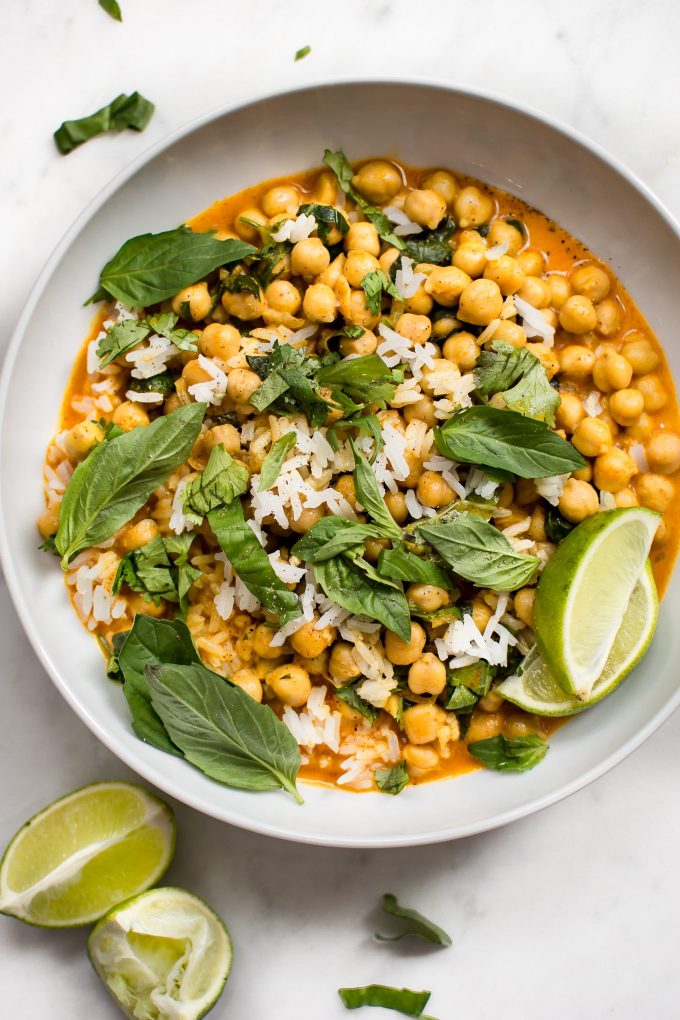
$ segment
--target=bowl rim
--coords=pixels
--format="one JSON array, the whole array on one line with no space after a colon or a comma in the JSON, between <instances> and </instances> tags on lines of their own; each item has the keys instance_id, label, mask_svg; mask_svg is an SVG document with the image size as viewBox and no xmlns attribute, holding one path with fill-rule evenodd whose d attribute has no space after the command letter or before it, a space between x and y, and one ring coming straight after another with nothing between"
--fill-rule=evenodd
<instances>
[{"instance_id":1,"label":"bowl rim","mask_svg":"<svg viewBox=\"0 0 680 1020\"><path fill-rule=\"evenodd\" d=\"M371 849L434 844L489 831L535 813L583 789L625 759L664 723L680 704L680 687L629 740L585 773L542 796L479 821L403 836L332 837L321 833L302 833L231 810L227 811L188 790L178 794L171 781L166 781L161 769L139 761L134 753L127 751L78 700L51 661L37 625L20 589L18 562L14 558L3 524L3 488L0 484L0 563L20 623L37 657L61 696L90 730L118 759L147 781L188 806L217 819L260 834L306 844L348 848ZM680 224L650 188L617 157L608 150L562 120L522 102L507 98L494 92L436 78L375 75L358 77L348 74L332 81L320 78L289 88L262 91L246 99L220 105L180 125L149 146L116 173L86 204L44 262L33 285L7 345L0 381L0 427L5 418L10 382L26 328L51 277L73 241L106 201L144 166L185 137L223 116L272 100L303 93L353 86L401 86L431 89L476 98L519 113L541 125L546 125L600 159L629 183L655 209L680 242Z\"/></svg>"}]
</instances>

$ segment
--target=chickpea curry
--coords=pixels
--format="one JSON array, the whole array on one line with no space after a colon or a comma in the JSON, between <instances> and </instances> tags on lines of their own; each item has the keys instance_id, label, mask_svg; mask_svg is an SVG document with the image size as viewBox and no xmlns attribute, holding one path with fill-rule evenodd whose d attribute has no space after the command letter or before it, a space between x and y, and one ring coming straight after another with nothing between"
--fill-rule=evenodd
<instances>
[{"instance_id":1,"label":"chickpea curry","mask_svg":"<svg viewBox=\"0 0 680 1020\"><path fill-rule=\"evenodd\" d=\"M608 267L546 216L508 194L445 169L417 170L381 158L350 165L342 152L326 152L323 168L259 184L214 204L179 230L132 239L104 266L95 298L105 302L74 368L45 467L46 508L38 523L46 548L60 555L72 604L108 656L108 676L122 684L138 737L185 758L217 780L246 789L295 788L295 778L351 789L398 793L406 786L486 767L522 770L537 764L561 718L522 710L498 690L535 649L534 602L545 568L562 542L599 514L640 506L656 513L650 556L657 588L664 590L677 552L679 530L674 498L680 467L680 422L674 389L662 350L629 296Z\"/></svg>"}]
</instances>

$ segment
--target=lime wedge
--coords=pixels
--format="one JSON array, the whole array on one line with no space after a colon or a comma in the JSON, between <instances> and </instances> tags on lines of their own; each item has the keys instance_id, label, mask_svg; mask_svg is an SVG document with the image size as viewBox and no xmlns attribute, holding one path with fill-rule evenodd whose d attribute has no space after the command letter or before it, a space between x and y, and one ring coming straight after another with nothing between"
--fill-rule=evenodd
<instances>
[{"instance_id":1,"label":"lime wedge","mask_svg":"<svg viewBox=\"0 0 680 1020\"><path fill-rule=\"evenodd\" d=\"M93 967L126 1016L134 1020L196 1020L207 1012L220 996L229 973L232 959L232 944L224 923L204 901L182 889L172 888L157 888L135 897L113 909L94 928L88 940L88 951Z\"/></svg>"},{"instance_id":2,"label":"lime wedge","mask_svg":"<svg viewBox=\"0 0 680 1020\"><path fill-rule=\"evenodd\" d=\"M597 513L577 526L560 544L543 571L537 590L534 609L534 627L538 648L554 677L566 693L585 701L589 700L594 684L602 673L634 588L641 575L660 516L646 508L632 507Z\"/></svg>"},{"instance_id":3,"label":"lime wedge","mask_svg":"<svg viewBox=\"0 0 680 1020\"><path fill-rule=\"evenodd\" d=\"M564 692L535 646L523 660L518 675L508 677L496 690L506 699L528 712L543 716L568 716L582 711L609 695L633 669L648 649L656 626L658 611L658 597L650 563L647 561L641 577L633 591L621 625L602 673L595 683L587 701L582 701Z\"/></svg>"},{"instance_id":4,"label":"lime wedge","mask_svg":"<svg viewBox=\"0 0 680 1020\"><path fill-rule=\"evenodd\" d=\"M174 851L175 827L173 814L169 806L140 787L125 782L102 782L87 786L56 801L28 821L12 839L0 864L0 911L34 925L58 928L89 924L99 918L116 903L146 889L158 880L166 869Z\"/></svg>"}]
</instances>

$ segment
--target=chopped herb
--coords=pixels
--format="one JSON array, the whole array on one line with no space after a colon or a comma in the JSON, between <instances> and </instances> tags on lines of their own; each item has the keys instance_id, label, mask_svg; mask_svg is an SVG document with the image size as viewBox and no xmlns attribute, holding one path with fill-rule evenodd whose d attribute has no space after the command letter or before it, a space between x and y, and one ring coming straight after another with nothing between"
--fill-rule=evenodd
<instances>
[{"instance_id":1,"label":"chopped herb","mask_svg":"<svg viewBox=\"0 0 680 1020\"><path fill-rule=\"evenodd\" d=\"M559 394L550 384L545 369L539 359L527 348L514 348L509 344L497 341L492 343L491 349L481 352L474 373L478 395L485 401L494 394L501 394L508 408L534 419L543 421L552 428L555 424L555 413L561 403Z\"/></svg>"},{"instance_id":2,"label":"chopped herb","mask_svg":"<svg viewBox=\"0 0 680 1020\"><path fill-rule=\"evenodd\" d=\"M376 785L381 792L395 796L399 794L408 784L410 779L407 767L404 761L400 761L391 768L381 769L374 770L374 778Z\"/></svg>"},{"instance_id":3,"label":"chopped herb","mask_svg":"<svg viewBox=\"0 0 680 1020\"><path fill-rule=\"evenodd\" d=\"M257 278L262 289L266 288L278 274L284 271L286 265L285 257L292 249L292 245L289 241L277 242L270 240L267 244L249 256L250 260L258 265Z\"/></svg>"},{"instance_id":4,"label":"chopped herb","mask_svg":"<svg viewBox=\"0 0 680 1020\"><path fill-rule=\"evenodd\" d=\"M260 283L255 277L240 273L235 272L226 276L222 281L222 288L230 293L240 293L247 292L252 294L259 299L261 290Z\"/></svg>"},{"instance_id":5,"label":"chopped herb","mask_svg":"<svg viewBox=\"0 0 680 1020\"><path fill-rule=\"evenodd\" d=\"M380 537L380 531L376 526L340 517L327 516L314 524L304 536L295 543L291 550L291 554L309 563L317 563L334 557L353 549L361 551L366 540Z\"/></svg>"},{"instance_id":6,"label":"chopped herb","mask_svg":"<svg viewBox=\"0 0 680 1020\"><path fill-rule=\"evenodd\" d=\"M344 326L334 334L335 337L355 339L359 339L365 334L366 330L362 327L358 325L349 323Z\"/></svg>"},{"instance_id":7,"label":"chopped herb","mask_svg":"<svg viewBox=\"0 0 680 1020\"><path fill-rule=\"evenodd\" d=\"M206 466L202 473L191 480L182 493L183 511L187 520L195 526L199 526L204 518L210 511L222 508L247 491L249 480L249 471L245 466L236 462L222 445L216 445L212 449Z\"/></svg>"},{"instance_id":8,"label":"chopped herb","mask_svg":"<svg viewBox=\"0 0 680 1020\"><path fill-rule=\"evenodd\" d=\"M98 343L96 350L100 369L105 367L117 358L144 340L150 334L150 327L143 321L132 319L127 319L110 327Z\"/></svg>"},{"instance_id":9,"label":"chopped herb","mask_svg":"<svg viewBox=\"0 0 680 1020\"><path fill-rule=\"evenodd\" d=\"M379 710L367 701L358 695L356 687L351 684L348 684L342 687L334 689L333 693L350 707L367 719L372 726L375 723L379 715Z\"/></svg>"},{"instance_id":10,"label":"chopped herb","mask_svg":"<svg viewBox=\"0 0 680 1020\"><path fill-rule=\"evenodd\" d=\"M364 1006L376 1006L391 1009L410 1017L421 1017L424 1009L432 994L426 990L419 992L404 988L400 989L388 986L374 984L369 986L338 989L338 992L343 1003L348 1009L355 1009Z\"/></svg>"},{"instance_id":11,"label":"chopped herb","mask_svg":"<svg viewBox=\"0 0 680 1020\"><path fill-rule=\"evenodd\" d=\"M343 237L349 230L349 223L342 212L332 206L317 204L302 204L298 210L298 215L304 214L313 216L316 221L319 236L324 244L328 244L328 239L331 229L335 227Z\"/></svg>"},{"instance_id":12,"label":"chopped herb","mask_svg":"<svg viewBox=\"0 0 680 1020\"><path fill-rule=\"evenodd\" d=\"M190 352L196 352L199 337L191 330L175 327L179 317L170 311L149 316L144 321L152 332L169 340L180 350Z\"/></svg>"},{"instance_id":13,"label":"chopped herb","mask_svg":"<svg viewBox=\"0 0 680 1020\"><path fill-rule=\"evenodd\" d=\"M478 696L483 696L488 693L491 683L497 672L497 668L483 661L469 665L447 670L447 683L455 685L462 685Z\"/></svg>"},{"instance_id":14,"label":"chopped herb","mask_svg":"<svg viewBox=\"0 0 680 1020\"><path fill-rule=\"evenodd\" d=\"M101 639L102 646L108 655L106 671L107 678L119 682L123 682L123 676L119 662L119 655L123 645L129 635L130 631L121 631L112 635L111 647L105 647L106 643Z\"/></svg>"},{"instance_id":15,"label":"chopped herb","mask_svg":"<svg viewBox=\"0 0 680 1020\"><path fill-rule=\"evenodd\" d=\"M524 236L525 232L524 224L520 220L516 219L506 219L507 224L515 228L518 232Z\"/></svg>"},{"instance_id":16,"label":"chopped herb","mask_svg":"<svg viewBox=\"0 0 680 1020\"><path fill-rule=\"evenodd\" d=\"M493 737L473 742L468 745L467 749L470 754L486 767L499 771L526 771L533 768L545 757L549 745L543 737L535 734L509 739L500 734Z\"/></svg>"},{"instance_id":17,"label":"chopped herb","mask_svg":"<svg viewBox=\"0 0 680 1020\"><path fill-rule=\"evenodd\" d=\"M379 315L381 308L381 302L383 291L400 302L403 298L386 273L382 270L375 270L365 275L361 281L361 286L364 292L366 307L372 315Z\"/></svg>"},{"instance_id":18,"label":"chopped herb","mask_svg":"<svg viewBox=\"0 0 680 1020\"><path fill-rule=\"evenodd\" d=\"M375 932L375 937L381 941L396 941L408 936L414 936L436 945L448 948L452 943L450 936L441 928L418 912L412 909L403 907L398 903L397 897L392 894L384 894L382 900L382 911L407 923L398 934L390 936Z\"/></svg>"},{"instance_id":19,"label":"chopped herb","mask_svg":"<svg viewBox=\"0 0 680 1020\"><path fill-rule=\"evenodd\" d=\"M551 506L547 511L545 521L545 530L547 538L553 543L558 544L572 531L575 525L565 519L556 508Z\"/></svg>"},{"instance_id":20,"label":"chopped herb","mask_svg":"<svg viewBox=\"0 0 680 1020\"><path fill-rule=\"evenodd\" d=\"M263 492L271 488L277 479L288 453L295 447L297 440L296 432L287 432L273 444L262 465L260 475L258 491Z\"/></svg>"},{"instance_id":21,"label":"chopped herb","mask_svg":"<svg viewBox=\"0 0 680 1020\"><path fill-rule=\"evenodd\" d=\"M188 561L189 549L194 538L192 532L184 535L163 537L157 535L151 541L127 554L120 562L113 583L113 593L117 594L124 583L159 606L161 600L179 604L182 612L186 612L186 595L193 584L201 575L201 571L193 567Z\"/></svg>"},{"instance_id":22,"label":"chopped herb","mask_svg":"<svg viewBox=\"0 0 680 1020\"><path fill-rule=\"evenodd\" d=\"M359 431L367 432L374 441L373 453L369 459L369 463L373 464L377 456L385 446L380 421L375 414L367 415L354 415L334 423L327 429L326 438L334 451L338 451L339 445L337 432L356 428Z\"/></svg>"},{"instance_id":23,"label":"chopped herb","mask_svg":"<svg viewBox=\"0 0 680 1020\"><path fill-rule=\"evenodd\" d=\"M342 360L320 367L317 378L320 385L331 389L335 400L343 393L362 407L370 402L382 408L394 398L397 385L403 381L403 372L398 369L390 369L376 353Z\"/></svg>"},{"instance_id":24,"label":"chopped herb","mask_svg":"<svg viewBox=\"0 0 680 1020\"><path fill-rule=\"evenodd\" d=\"M98 135L109 131L118 132L128 129L142 132L148 124L154 112L155 105L136 92L130 95L120 94L109 104L103 107L91 115L75 120L64 121L54 133L55 142L61 154L68 154L82 144Z\"/></svg>"},{"instance_id":25,"label":"chopped herb","mask_svg":"<svg viewBox=\"0 0 680 1020\"><path fill-rule=\"evenodd\" d=\"M311 50L311 46L307 45L296 51L294 59L296 63L297 62L310 54Z\"/></svg>"},{"instance_id":26,"label":"chopped herb","mask_svg":"<svg viewBox=\"0 0 680 1020\"><path fill-rule=\"evenodd\" d=\"M317 376L319 365L318 360L307 356L304 351L295 349L290 345L276 343L271 353L265 357L257 356L247 356L248 364L264 381L251 397L251 403L260 412L268 408L285 417L290 417L298 413L304 413L313 427L318 427L324 423L328 415L329 403L321 394Z\"/></svg>"},{"instance_id":27,"label":"chopped herb","mask_svg":"<svg viewBox=\"0 0 680 1020\"><path fill-rule=\"evenodd\" d=\"M39 546L39 550L51 553L52 555L59 556L59 553L56 547L55 540L55 536L51 535L46 538Z\"/></svg>"},{"instance_id":28,"label":"chopped herb","mask_svg":"<svg viewBox=\"0 0 680 1020\"><path fill-rule=\"evenodd\" d=\"M470 712L477 703L479 699L475 693L464 686L454 686L447 689L447 695L444 707L447 711L462 712Z\"/></svg>"},{"instance_id":29,"label":"chopped herb","mask_svg":"<svg viewBox=\"0 0 680 1020\"><path fill-rule=\"evenodd\" d=\"M99 5L109 16L120 23L123 19L121 10L117 0L98 0Z\"/></svg>"},{"instance_id":30,"label":"chopped herb","mask_svg":"<svg viewBox=\"0 0 680 1020\"><path fill-rule=\"evenodd\" d=\"M373 223L382 239L398 249L404 249L404 242L393 231L393 225L385 213L365 201L354 189L352 185L354 172L341 149L335 152L325 149L323 161L334 173L343 192L351 198L369 221Z\"/></svg>"},{"instance_id":31,"label":"chopped herb","mask_svg":"<svg viewBox=\"0 0 680 1020\"><path fill-rule=\"evenodd\" d=\"M441 524L426 524L418 532L442 557L457 575L481 587L489 587L496 590L509 591L522 587L534 576L539 563L539 558L518 553L504 535L492 525L473 515L464 514L452 521Z\"/></svg>"},{"instance_id":32,"label":"chopped herb","mask_svg":"<svg viewBox=\"0 0 680 1020\"><path fill-rule=\"evenodd\" d=\"M175 379L170 372L165 371L154 376L143 379L137 379L131 378L129 381L129 390L140 393L153 392L165 395L171 394L175 389Z\"/></svg>"},{"instance_id":33,"label":"chopped herb","mask_svg":"<svg viewBox=\"0 0 680 1020\"><path fill-rule=\"evenodd\" d=\"M428 263L438 265L446 265L450 264L453 249L450 241L457 227L451 217L446 217L436 228L406 241L403 253L415 263ZM394 262L395 271L398 266L398 259ZM446 314L451 314L447 309Z\"/></svg>"}]
</instances>

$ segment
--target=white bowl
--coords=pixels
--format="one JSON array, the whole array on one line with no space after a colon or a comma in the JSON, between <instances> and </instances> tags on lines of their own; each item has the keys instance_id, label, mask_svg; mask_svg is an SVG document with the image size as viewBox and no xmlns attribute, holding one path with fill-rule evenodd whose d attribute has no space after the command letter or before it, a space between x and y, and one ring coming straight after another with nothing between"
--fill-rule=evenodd
<instances>
[{"instance_id":1,"label":"white bowl","mask_svg":"<svg viewBox=\"0 0 680 1020\"><path fill-rule=\"evenodd\" d=\"M129 766L158 787L199 810L248 829L301 842L358 847L388 847L441 841L496 827L538 810L577 790L619 762L654 731L680 701L675 669L680 656L680 629L672 623L680 602L680 578L676 575L663 601L656 638L644 662L615 694L556 733L546 759L530 773L515 775L479 771L460 778L407 789L396 798L303 786L305 805L299 808L286 794L246 794L214 783L187 764L138 741L131 731L127 707L119 687L105 679L102 657L93 638L80 625L68 601L57 562L39 550L34 521L42 509L41 474L45 447L54 430L63 390L92 313L80 304L95 288L98 268L131 235L173 227L220 197L267 178L319 165L324 147L342 147L351 158L388 154L417 166L446 166L505 188L548 214L607 261L634 297L662 343L677 330L677 297L674 281L680 278L680 235L670 216L629 172L569 130L494 98L438 85L396 82L360 82L314 87L270 97L233 110L220 111L186 127L143 156L99 195L64 238L41 274L12 341L5 366L0 399L0 546L8 583L28 637L57 688L92 731ZM680 349L669 343L666 351L676 375L680 375Z\"/></svg>"}]
</instances>

